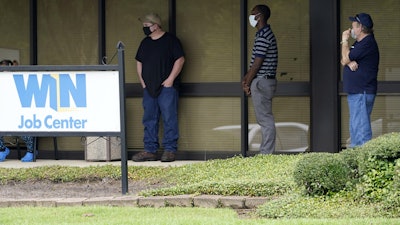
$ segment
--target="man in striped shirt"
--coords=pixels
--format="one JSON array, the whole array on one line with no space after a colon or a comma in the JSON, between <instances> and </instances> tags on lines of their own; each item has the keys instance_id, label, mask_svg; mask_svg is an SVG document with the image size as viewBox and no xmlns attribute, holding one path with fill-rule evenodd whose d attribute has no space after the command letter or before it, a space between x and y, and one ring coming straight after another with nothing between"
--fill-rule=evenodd
<instances>
[{"instance_id":1,"label":"man in striped shirt","mask_svg":"<svg viewBox=\"0 0 400 225\"><path fill-rule=\"evenodd\" d=\"M249 19L250 25L258 30L255 35L255 37L251 60L250 67L243 79L242 84L243 89L247 95L252 97L256 118L258 123L261 127L262 135L262 142L260 148L260 154L272 154L275 149L275 145L276 131L274 117L272 111L272 102L276 89L277 82L276 79L276 72L278 60L278 52L277 43L273 32L267 22L270 17L270 10L268 6L264 5L256 5L252 10Z\"/></svg>"}]
</instances>

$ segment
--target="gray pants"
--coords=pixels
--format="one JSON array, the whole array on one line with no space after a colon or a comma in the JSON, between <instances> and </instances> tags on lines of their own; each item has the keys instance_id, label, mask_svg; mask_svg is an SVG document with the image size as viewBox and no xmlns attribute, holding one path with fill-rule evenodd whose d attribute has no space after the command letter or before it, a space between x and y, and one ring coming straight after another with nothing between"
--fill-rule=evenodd
<instances>
[{"instance_id":1,"label":"gray pants","mask_svg":"<svg viewBox=\"0 0 400 225\"><path fill-rule=\"evenodd\" d=\"M262 142L260 148L260 154L271 154L274 152L275 148L276 130L274 117L272 111L272 100L274 96L276 89L277 82L276 79L268 79L260 77L256 77L251 84L251 94L257 121L261 128L262 134Z\"/></svg>"}]
</instances>

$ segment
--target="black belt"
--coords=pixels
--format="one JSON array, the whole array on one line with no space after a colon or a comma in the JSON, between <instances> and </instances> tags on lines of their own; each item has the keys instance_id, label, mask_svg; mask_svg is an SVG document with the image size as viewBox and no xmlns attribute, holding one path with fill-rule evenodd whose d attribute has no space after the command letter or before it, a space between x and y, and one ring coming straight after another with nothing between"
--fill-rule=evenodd
<instances>
[{"instance_id":1,"label":"black belt","mask_svg":"<svg viewBox=\"0 0 400 225\"><path fill-rule=\"evenodd\" d=\"M257 76L259 77L267 79L277 79L275 77L277 76L271 75L265 75L263 76Z\"/></svg>"}]
</instances>

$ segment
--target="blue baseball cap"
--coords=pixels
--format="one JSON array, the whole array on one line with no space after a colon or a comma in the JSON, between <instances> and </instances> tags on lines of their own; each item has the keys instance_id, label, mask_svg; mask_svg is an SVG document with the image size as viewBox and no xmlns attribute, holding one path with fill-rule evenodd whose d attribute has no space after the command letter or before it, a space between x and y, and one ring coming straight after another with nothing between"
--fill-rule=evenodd
<instances>
[{"instance_id":1,"label":"blue baseball cap","mask_svg":"<svg viewBox=\"0 0 400 225\"><path fill-rule=\"evenodd\" d=\"M361 14L358 14L353 17L349 17L349 20L355 22L357 22L361 24L366 27L371 29L373 26L373 22L369 14L363 13L359 13Z\"/></svg>"}]
</instances>

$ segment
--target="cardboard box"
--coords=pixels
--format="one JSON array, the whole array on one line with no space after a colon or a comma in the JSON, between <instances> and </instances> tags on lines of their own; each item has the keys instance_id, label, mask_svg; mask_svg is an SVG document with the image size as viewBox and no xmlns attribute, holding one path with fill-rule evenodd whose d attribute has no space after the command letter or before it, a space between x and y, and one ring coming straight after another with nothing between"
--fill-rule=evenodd
<instances>
[{"instance_id":1,"label":"cardboard box","mask_svg":"<svg viewBox=\"0 0 400 225\"><path fill-rule=\"evenodd\" d=\"M86 137L85 150L85 160L88 161L105 161L120 160L121 158L121 141L119 137Z\"/></svg>"}]
</instances>

